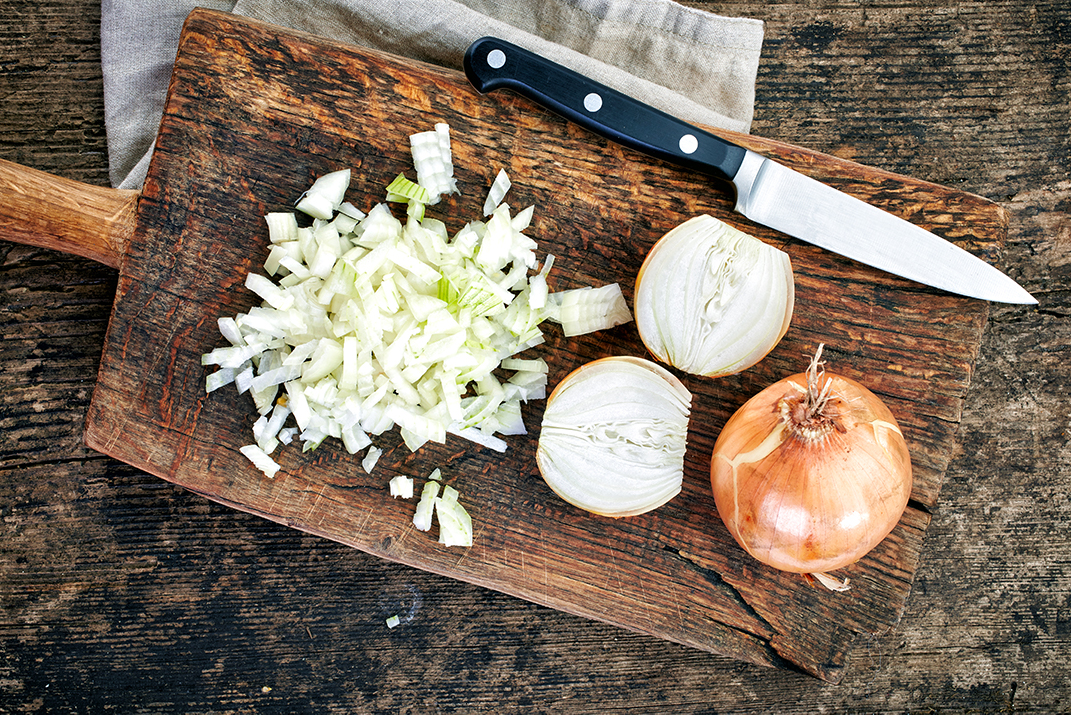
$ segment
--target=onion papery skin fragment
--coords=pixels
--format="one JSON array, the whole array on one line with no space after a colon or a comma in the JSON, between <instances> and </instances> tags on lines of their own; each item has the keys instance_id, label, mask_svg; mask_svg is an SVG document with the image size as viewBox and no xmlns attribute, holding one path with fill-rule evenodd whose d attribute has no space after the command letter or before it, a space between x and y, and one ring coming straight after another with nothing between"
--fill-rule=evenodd
<instances>
[{"instance_id":1,"label":"onion papery skin fragment","mask_svg":"<svg viewBox=\"0 0 1071 715\"><path fill-rule=\"evenodd\" d=\"M637 276L635 296L635 320L642 341L658 360L688 373L710 377L735 374L756 364L775 347L788 330L794 307L794 277L788 254L708 215L699 215L675 227L659 240L649 252Z\"/></svg>"},{"instance_id":2,"label":"onion papery skin fragment","mask_svg":"<svg viewBox=\"0 0 1071 715\"><path fill-rule=\"evenodd\" d=\"M808 390L808 372L783 379L753 396L727 422L714 446L711 462L712 488L719 515L738 544L759 561L781 570L800 573L823 573L853 564L879 544L895 528L907 505L912 486L911 465L907 444L891 411L866 387L848 377L821 374L815 381L819 390L828 382L828 400L817 419L802 419L802 401Z\"/></svg>"},{"instance_id":3,"label":"onion papery skin fragment","mask_svg":"<svg viewBox=\"0 0 1071 715\"><path fill-rule=\"evenodd\" d=\"M691 398L690 392L671 372L650 361L637 357L621 356L598 359L576 369L560 382L547 401L536 455L538 468L549 487L567 503L595 514L614 518L639 515L663 505L681 492Z\"/></svg>"}]
</instances>

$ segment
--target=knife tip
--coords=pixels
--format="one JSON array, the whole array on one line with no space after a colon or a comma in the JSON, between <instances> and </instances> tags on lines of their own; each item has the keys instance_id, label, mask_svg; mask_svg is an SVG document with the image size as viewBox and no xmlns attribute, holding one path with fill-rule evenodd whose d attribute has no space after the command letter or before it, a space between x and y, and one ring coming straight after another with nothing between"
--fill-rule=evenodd
<instances>
[{"instance_id":1,"label":"knife tip","mask_svg":"<svg viewBox=\"0 0 1071 715\"><path fill-rule=\"evenodd\" d=\"M994 302L998 302L1023 305L1038 305L1039 301L1031 294L1016 283L1013 289L1005 296L988 298Z\"/></svg>"}]
</instances>

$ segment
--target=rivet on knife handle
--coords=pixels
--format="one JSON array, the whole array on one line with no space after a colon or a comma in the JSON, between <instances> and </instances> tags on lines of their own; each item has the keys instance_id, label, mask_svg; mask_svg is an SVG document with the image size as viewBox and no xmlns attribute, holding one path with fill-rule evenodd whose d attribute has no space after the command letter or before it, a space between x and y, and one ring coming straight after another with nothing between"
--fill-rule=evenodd
<instances>
[{"instance_id":1,"label":"rivet on knife handle","mask_svg":"<svg viewBox=\"0 0 1071 715\"><path fill-rule=\"evenodd\" d=\"M624 146L683 167L729 181L735 176L744 158L746 150L564 67L547 61L534 53L497 38L485 37L474 42L467 51L464 64L467 76L477 91L484 93L501 88L508 88L558 113L581 126Z\"/></svg>"}]
</instances>

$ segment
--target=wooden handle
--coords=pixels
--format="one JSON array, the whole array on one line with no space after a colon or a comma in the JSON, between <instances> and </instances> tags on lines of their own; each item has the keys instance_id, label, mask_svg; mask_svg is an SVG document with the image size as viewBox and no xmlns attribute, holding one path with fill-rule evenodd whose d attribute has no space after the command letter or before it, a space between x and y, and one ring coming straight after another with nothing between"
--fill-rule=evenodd
<instances>
[{"instance_id":1,"label":"wooden handle","mask_svg":"<svg viewBox=\"0 0 1071 715\"><path fill-rule=\"evenodd\" d=\"M0 239L56 250L92 259L113 268L118 268L135 224L135 216L140 192L95 186L56 176L0 159Z\"/></svg>"}]
</instances>

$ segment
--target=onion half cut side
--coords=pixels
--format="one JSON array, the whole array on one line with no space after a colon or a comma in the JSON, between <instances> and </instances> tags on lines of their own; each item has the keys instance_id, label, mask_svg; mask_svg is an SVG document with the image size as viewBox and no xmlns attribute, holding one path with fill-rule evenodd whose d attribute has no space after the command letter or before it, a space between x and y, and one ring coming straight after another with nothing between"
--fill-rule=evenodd
<instances>
[{"instance_id":1,"label":"onion half cut side","mask_svg":"<svg viewBox=\"0 0 1071 715\"><path fill-rule=\"evenodd\" d=\"M573 371L554 389L546 404L536 457L539 470L548 486L565 501L588 512L609 517L637 516L661 506L681 492L691 398L690 392L670 371L648 360L627 356L600 358Z\"/></svg>"}]
</instances>

